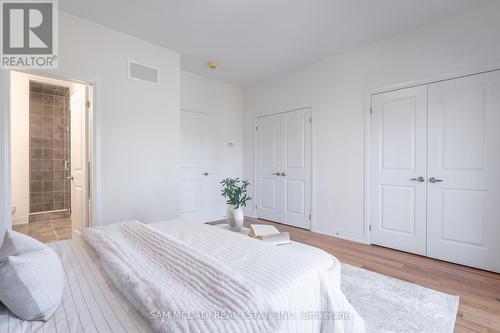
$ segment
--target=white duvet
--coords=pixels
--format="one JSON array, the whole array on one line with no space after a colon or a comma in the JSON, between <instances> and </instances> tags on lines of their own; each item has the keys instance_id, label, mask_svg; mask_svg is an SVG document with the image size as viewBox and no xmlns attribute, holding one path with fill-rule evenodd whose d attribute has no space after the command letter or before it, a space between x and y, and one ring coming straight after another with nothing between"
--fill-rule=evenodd
<instances>
[{"instance_id":1,"label":"white duvet","mask_svg":"<svg viewBox=\"0 0 500 333\"><path fill-rule=\"evenodd\" d=\"M335 260L324 251L300 251L300 247L275 246L219 228L186 221L173 221L155 225L146 225L136 222L128 222L95 228L88 231L88 238L115 283L144 316L151 320L153 328L160 332L364 332L364 323L341 292L338 273L334 268Z\"/></svg>"}]
</instances>

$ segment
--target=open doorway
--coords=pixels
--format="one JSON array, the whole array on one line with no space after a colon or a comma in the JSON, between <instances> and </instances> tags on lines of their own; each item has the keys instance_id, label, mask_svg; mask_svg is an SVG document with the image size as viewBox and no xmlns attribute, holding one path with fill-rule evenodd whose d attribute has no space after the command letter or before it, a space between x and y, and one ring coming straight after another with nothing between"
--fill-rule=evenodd
<instances>
[{"instance_id":1,"label":"open doorway","mask_svg":"<svg viewBox=\"0 0 500 333\"><path fill-rule=\"evenodd\" d=\"M45 243L72 238L74 233L79 233L90 224L89 220L91 163L90 139L91 125L92 86L85 83L57 79L21 72L12 71L11 76L11 207L13 230L27 234Z\"/></svg>"}]
</instances>

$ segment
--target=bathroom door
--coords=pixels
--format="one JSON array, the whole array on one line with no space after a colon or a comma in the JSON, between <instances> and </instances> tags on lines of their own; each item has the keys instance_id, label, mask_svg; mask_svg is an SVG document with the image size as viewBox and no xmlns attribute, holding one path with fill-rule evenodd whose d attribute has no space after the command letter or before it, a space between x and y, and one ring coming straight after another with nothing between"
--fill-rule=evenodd
<instances>
[{"instance_id":1,"label":"bathroom door","mask_svg":"<svg viewBox=\"0 0 500 333\"><path fill-rule=\"evenodd\" d=\"M207 132L208 115L203 113L187 111L181 111L181 178L180 209L181 217L187 219L202 222L208 222L210 219L210 214L213 198L211 190L215 185L213 183L213 176L209 170L208 165L210 154L210 147Z\"/></svg>"},{"instance_id":2,"label":"bathroom door","mask_svg":"<svg viewBox=\"0 0 500 333\"><path fill-rule=\"evenodd\" d=\"M71 180L71 216L73 232L79 233L84 229L87 216L86 202L87 196L86 177L87 157L86 144L87 140L86 135L87 106L86 89L84 86L79 86L72 90L70 103L71 107L70 113L71 123L71 175L68 180Z\"/></svg>"}]
</instances>

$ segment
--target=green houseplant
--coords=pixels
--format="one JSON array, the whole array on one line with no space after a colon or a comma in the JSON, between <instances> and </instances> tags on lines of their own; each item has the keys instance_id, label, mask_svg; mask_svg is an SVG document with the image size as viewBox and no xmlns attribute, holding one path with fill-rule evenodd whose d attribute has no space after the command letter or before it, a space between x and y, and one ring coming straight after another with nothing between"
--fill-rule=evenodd
<instances>
[{"instance_id":1,"label":"green houseplant","mask_svg":"<svg viewBox=\"0 0 500 333\"><path fill-rule=\"evenodd\" d=\"M226 199L227 207L226 215L230 228L236 231L241 230L243 223L244 217L242 207L246 207L246 202L252 199L247 195L247 191L250 184L247 180L241 180L238 178L227 178L221 181L222 187L222 196Z\"/></svg>"}]
</instances>

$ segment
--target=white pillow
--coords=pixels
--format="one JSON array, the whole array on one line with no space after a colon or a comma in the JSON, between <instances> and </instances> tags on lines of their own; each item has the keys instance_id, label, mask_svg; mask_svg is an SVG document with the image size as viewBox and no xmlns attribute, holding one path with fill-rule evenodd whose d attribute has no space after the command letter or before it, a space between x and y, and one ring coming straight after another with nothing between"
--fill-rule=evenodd
<instances>
[{"instance_id":1,"label":"white pillow","mask_svg":"<svg viewBox=\"0 0 500 333\"><path fill-rule=\"evenodd\" d=\"M41 248L37 250L9 256L0 262L0 301L14 314L22 320L40 320L47 321L56 311L61 301L63 293L65 276L61 262L57 254L49 247L43 244ZM24 248L31 248L24 237L22 240ZM32 246L37 247L37 243L32 242Z\"/></svg>"},{"instance_id":2,"label":"white pillow","mask_svg":"<svg viewBox=\"0 0 500 333\"><path fill-rule=\"evenodd\" d=\"M44 248L46 245L33 238L15 231L10 230L5 233L4 241L0 249L0 263L6 259L10 256L14 256L25 253L39 250Z\"/></svg>"}]
</instances>

